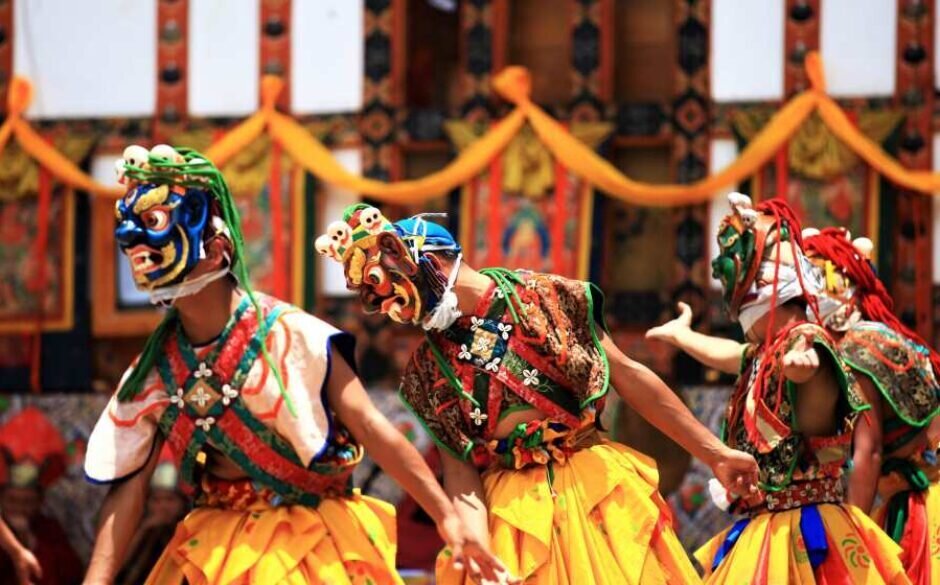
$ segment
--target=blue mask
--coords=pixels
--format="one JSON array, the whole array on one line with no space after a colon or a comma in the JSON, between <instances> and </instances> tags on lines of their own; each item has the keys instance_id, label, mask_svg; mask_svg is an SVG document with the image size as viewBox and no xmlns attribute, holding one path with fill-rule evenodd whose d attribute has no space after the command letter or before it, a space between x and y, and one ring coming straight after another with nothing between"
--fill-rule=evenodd
<instances>
[{"instance_id":1,"label":"blue mask","mask_svg":"<svg viewBox=\"0 0 940 585\"><path fill-rule=\"evenodd\" d=\"M203 243L203 236L209 217L209 193L201 189L143 183L132 189L121 199L116 202L115 211L117 222L115 237L123 252L128 256L136 285L143 290L150 290L180 283L200 260Z\"/></svg>"}]
</instances>

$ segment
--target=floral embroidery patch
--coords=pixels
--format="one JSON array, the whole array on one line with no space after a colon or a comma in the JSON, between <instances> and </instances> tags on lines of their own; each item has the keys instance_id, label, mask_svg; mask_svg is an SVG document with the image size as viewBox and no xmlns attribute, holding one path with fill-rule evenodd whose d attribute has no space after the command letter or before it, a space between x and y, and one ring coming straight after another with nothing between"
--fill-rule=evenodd
<instances>
[{"instance_id":1,"label":"floral embroidery patch","mask_svg":"<svg viewBox=\"0 0 940 585\"><path fill-rule=\"evenodd\" d=\"M506 353L513 328L513 324L477 317L472 317L469 331L463 329L463 338L459 344L458 360L470 362L479 367L494 373L498 372L501 362Z\"/></svg>"}]
</instances>

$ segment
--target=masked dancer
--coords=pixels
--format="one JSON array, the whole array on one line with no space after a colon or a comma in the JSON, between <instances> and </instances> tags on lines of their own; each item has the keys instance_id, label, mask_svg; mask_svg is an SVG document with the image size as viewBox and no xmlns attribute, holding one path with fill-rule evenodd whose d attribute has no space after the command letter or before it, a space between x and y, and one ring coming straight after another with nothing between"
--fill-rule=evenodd
<instances>
[{"instance_id":1,"label":"masked dancer","mask_svg":"<svg viewBox=\"0 0 940 585\"><path fill-rule=\"evenodd\" d=\"M90 437L85 464L86 475L93 481L113 485L105 501L87 582L111 582L141 519L148 485L164 441L178 462L180 488L195 497L195 509L183 519L147 581L151 583L331 583L401 583L395 571L395 521L392 506L352 490L350 475L366 447L377 462L422 504L435 521L444 540L456 546L474 570L493 578L496 563L465 528L421 456L373 406L354 373L353 338L307 313L250 289L237 210L221 173L203 156L188 149L160 145L150 150L129 146L117 167L128 192L115 204L116 239L130 262L136 284L149 292L152 300L169 306L167 314L123 379Z\"/></svg>"},{"instance_id":2,"label":"masked dancer","mask_svg":"<svg viewBox=\"0 0 940 585\"><path fill-rule=\"evenodd\" d=\"M803 230L806 249L824 284L819 300L819 315L821 322L837 341L843 358L852 369L873 409L872 416L863 417L858 424L852 474L849 478L848 501L866 512L870 511L877 491L883 504L872 516L903 549L902 560L911 579L916 585L926 585L940 580L940 471L936 457L940 430L936 416L940 409L940 387L938 383L940 356L894 314L892 300L869 260L874 245L866 238L851 240L847 231L840 228L827 228L822 230Z\"/></svg>"},{"instance_id":3,"label":"masked dancer","mask_svg":"<svg viewBox=\"0 0 940 585\"><path fill-rule=\"evenodd\" d=\"M747 344L711 337L692 331L688 306L678 320L650 331L648 337L669 341L710 367L740 374L728 408L723 437L729 445L754 454L760 466L760 490L751 496L735 497L713 485L713 499L743 517L697 552L697 556L707 573L707 583L908 583L898 556L899 548L859 508L845 504L842 474L851 453L854 425L860 413L868 409L850 369L840 357L835 340L825 329L807 320L807 311L817 312L815 294L821 286L804 251L800 225L792 210L781 200L769 200L754 208L748 196L733 193L729 198L733 212L722 220L718 233L719 255L713 262L714 276L721 281L726 307L745 333Z\"/></svg>"},{"instance_id":4,"label":"masked dancer","mask_svg":"<svg viewBox=\"0 0 940 585\"><path fill-rule=\"evenodd\" d=\"M510 571L528 583L694 583L700 580L673 532L669 508L657 490L658 477L655 462L623 445L610 442L598 432L597 420L610 385L638 412L710 466L727 487L745 492L756 479L757 467L752 457L726 447L693 417L676 395L651 371L624 355L614 344L604 325L603 295L593 285L552 275L493 268L477 271L462 261L460 246L446 229L421 215L392 225L374 206L354 205L316 241L317 250L343 264L348 287L358 292L365 311L386 313L393 320L424 329L427 338L412 356L401 383L401 398L423 423L441 450L445 488L465 520L507 565ZM439 559L438 583L463 583L465 577L448 562L446 549Z\"/></svg>"}]
</instances>

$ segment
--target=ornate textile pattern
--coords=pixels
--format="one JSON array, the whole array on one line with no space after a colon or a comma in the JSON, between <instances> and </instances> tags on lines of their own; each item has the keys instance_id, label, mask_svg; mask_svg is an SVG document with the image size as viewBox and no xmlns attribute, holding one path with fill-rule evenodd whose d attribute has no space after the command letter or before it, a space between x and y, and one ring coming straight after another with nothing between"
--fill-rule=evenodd
<instances>
[{"instance_id":1,"label":"ornate textile pattern","mask_svg":"<svg viewBox=\"0 0 940 585\"><path fill-rule=\"evenodd\" d=\"M940 388L936 379L926 350L882 324L873 322L860 322L846 333L838 345L845 361L860 374L868 375L897 415L905 422L919 427L927 424L940 409Z\"/></svg>"},{"instance_id":2,"label":"ornate textile pattern","mask_svg":"<svg viewBox=\"0 0 940 585\"><path fill-rule=\"evenodd\" d=\"M465 257L471 263L548 272L574 278L587 278L593 206L593 191L591 187L556 161L529 126L524 126L500 157L493 160L487 170L463 186L461 194L461 233ZM462 121L451 121L444 125L451 142L462 152L479 138L481 127ZM581 123L570 126L571 134L592 148L597 148L612 131L612 125L604 123ZM496 208L503 211L495 216L487 211Z\"/></svg>"},{"instance_id":3,"label":"ornate textile pattern","mask_svg":"<svg viewBox=\"0 0 940 585\"><path fill-rule=\"evenodd\" d=\"M275 213L271 194L270 173L266 173L264 182L255 190L235 190L240 183L236 181L231 184L232 192L241 218L243 235L245 240L244 257L254 289L277 295L275 271L271 261L276 237L280 233L286 258L290 260L285 266L286 280L289 284L288 295L293 302L301 302L295 293L303 282L304 262L296 262L296 257L303 254L302 250L295 249L298 243L297 231L303 223L297 220L304 217L303 176L295 173L288 164L279 178L281 182L281 213ZM275 230L274 221L279 217L282 221L281 230ZM245 183L257 186L256 182L246 177ZM258 165L268 167L266 160L259 160Z\"/></svg>"},{"instance_id":4,"label":"ornate textile pattern","mask_svg":"<svg viewBox=\"0 0 940 585\"><path fill-rule=\"evenodd\" d=\"M246 296L220 336L218 342L206 355L198 356L177 326L177 335L168 339L157 367L171 402L160 421L160 428L180 465L181 484L188 492L196 489L195 474L199 453L208 442L240 467L258 483L276 492L278 503L299 503L315 507L325 493L346 493L351 487L348 480L353 468L361 458L362 450L342 427L335 425L323 452L307 467L287 441L258 420L242 401L241 390L248 372L258 358L263 336L282 312L291 310L288 305L263 296L265 307L265 329L260 328Z\"/></svg>"},{"instance_id":5,"label":"ornate textile pattern","mask_svg":"<svg viewBox=\"0 0 940 585\"><path fill-rule=\"evenodd\" d=\"M875 172L831 133L818 115L811 115L791 138L787 146L787 173L788 187L785 198L805 225L821 228L831 226L844 226L854 234L878 238L879 218L873 211L881 196L881 185ZM863 110L857 114L857 126L868 138L882 145L895 133L904 116L896 112L883 110ZM737 136L745 143L758 133L772 114L772 110L757 108L752 110L739 110L733 115L732 126ZM750 181L750 192L756 202L777 196L777 165L771 161Z\"/></svg>"},{"instance_id":6,"label":"ornate textile pattern","mask_svg":"<svg viewBox=\"0 0 940 585\"><path fill-rule=\"evenodd\" d=\"M545 413L549 420L563 423L570 429L577 429L594 420L594 402L603 398L608 381L606 357L595 341L594 321L600 310L601 299L584 283L550 275L525 274L514 289L521 302L518 324L510 315L509 302L499 288L494 286L481 303L475 314L462 317L447 331L433 336L417 350L405 373L401 388L402 397L422 420L433 437L445 448L465 458L472 449L474 461L481 465L488 464L487 445L502 414L523 407L534 407ZM453 383L459 383L462 389L457 393Z\"/></svg>"},{"instance_id":7,"label":"ornate textile pattern","mask_svg":"<svg viewBox=\"0 0 940 585\"><path fill-rule=\"evenodd\" d=\"M759 462L761 487L768 507L772 505L769 494L787 487L793 482L840 477L851 446L851 433L858 411L867 408L858 393L858 388L848 368L839 358L831 339L821 327L807 323L802 323L780 332L769 348L757 348L745 356L745 363L736 389L729 404L725 440L729 446L751 453ZM782 358L803 335L814 334L814 345L824 359L830 359L837 370L843 373L841 383L848 406L848 412L835 414L842 417L837 433L830 437L805 438L796 430L795 409L796 396L795 387L783 377ZM761 367L764 360L769 360L766 369ZM760 371L765 376L765 380L758 380Z\"/></svg>"}]
</instances>

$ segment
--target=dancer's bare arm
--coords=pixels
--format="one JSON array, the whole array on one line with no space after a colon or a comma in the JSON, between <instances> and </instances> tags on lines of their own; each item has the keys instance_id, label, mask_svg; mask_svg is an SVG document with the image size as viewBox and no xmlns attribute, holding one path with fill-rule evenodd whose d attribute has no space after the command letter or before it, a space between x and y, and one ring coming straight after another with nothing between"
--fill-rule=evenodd
<instances>
[{"instance_id":1,"label":"dancer's bare arm","mask_svg":"<svg viewBox=\"0 0 940 585\"><path fill-rule=\"evenodd\" d=\"M154 447L143 469L131 477L112 486L102 505L97 536L84 584L111 584L122 565L130 543L137 529L143 515L151 477L156 466L161 446L159 441Z\"/></svg>"},{"instance_id":2,"label":"dancer's bare arm","mask_svg":"<svg viewBox=\"0 0 940 585\"><path fill-rule=\"evenodd\" d=\"M358 378L343 358L335 351L330 379L327 385L328 398L339 419L362 444L373 459L420 504L434 520L442 537L451 548L458 562L464 560L485 579L495 579L503 569L502 564L489 551L487 539L481 540L475 532L467 529L458 513L419 452L374 406Z\"/></svg>"},{"instance_id":3,"label":"dancer's bare arm","mask_svg":"<svg viewBox=\"0 0 940 585\"><path fill-rule=\"evenodd\" d=\"M867 514L870 513L877 491L877 484L881 473L882 453L882 413L881 396L870 379L865 376L859 376L858 381L864 395L872 408L861 415L856 425L853 435L853 467L848 482L848 503L858 507Z\"/></svg>"},{"instance_id":4,"label":"dancer's bare arm","mask_svg":"<svg viewBox=\"0 0 940 585\"><path fill-rule=\"evenodd\" d=\"M457 511L468 530L473 531L481 542L489 543L488 512L485 502L483 484L479 471L470 463L458 459L444 449L440 449L445 491L452 500ZM481 585L502 585L519 582L507 572L499 575L495 581L481 581Z\"/></svg>"},{"instance_id":5,"label":"dancer's bare arm","mask_svg":"<svg viewBox=\"0 0 940 585\"><path fill-rule=\"evenodd\" d=\"M439 449L441 456L444 486L445 491L452 501L455 507L468 529L474 531L482 542L489 543L488 514L484 499L483 485L480 474L474 466L468 462L459 460L443 449Z\"/></svg>"},{"instance_id":6,"label":"dancer's bare arm","mask_svg":"<svg viewBox=\"0 0 940 585\"><path fill-rule=\"evenodd\" d=\"M42 578L42 571L37 559L29 549L22 545L4 521L0 517L0 547L12 559L16 573L17 583L25 585L37 582Z\"/></svg>"},{"instance_id":7,"label":"dancer's bare arm","mask_svg":"<svg viewBox=\"0 0 940 585\"><path fill-rule=\"evenodd\" d=\"M757 488L758 468L755 460L750 455L729 448L696 419L684 404L658 376L646 367L625 355L613 342L609 335L602 332L601 343L606 352L610 366L611 382L618 393L634 410L693 455L711 467L717 479L729 490L743 496Z\"/></svg>"},{"instance_id":8,"label":"dancer's bare arm","mask_svg":"<svg viewBox=\"0 0 940 585\"><path fill-rule=\"evenodd\" d=\"M747 345L733 340L698 333L691 328L692 316L692 310L688 304L681 302L677 304L680 314L675 319L647 331L646 338L664 341L673 345L691 355L694 359L707 366L728 374L735 374L739 373L742 355Z\"/></svg>"}]
</instances>

